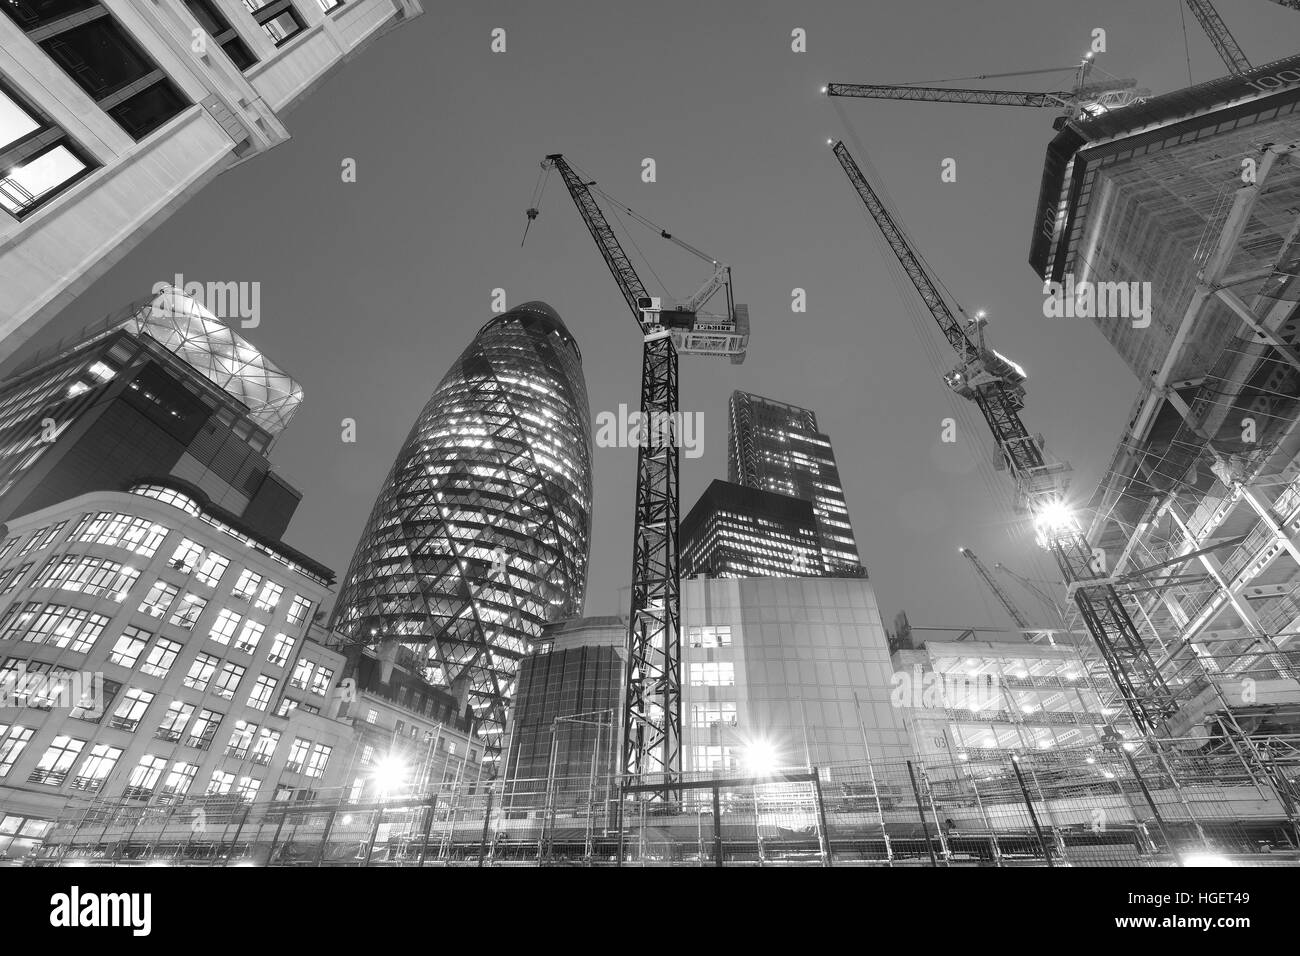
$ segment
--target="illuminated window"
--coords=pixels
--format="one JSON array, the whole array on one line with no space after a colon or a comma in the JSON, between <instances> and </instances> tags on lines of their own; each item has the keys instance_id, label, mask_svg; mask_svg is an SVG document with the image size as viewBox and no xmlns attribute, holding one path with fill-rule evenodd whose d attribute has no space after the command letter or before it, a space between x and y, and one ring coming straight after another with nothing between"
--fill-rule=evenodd
<instances>
[{"instance_id":1,"label":"illuminated window","mask_svg":"<svg viewBox=\"0 0 1300 956\"><path fill-rule=\"evenodd\" d=\"M0 207L19 219L29 214L89 173L94 167L88 156L57 126L6 87L0 83Z\"/></svg>"}]
</instances>

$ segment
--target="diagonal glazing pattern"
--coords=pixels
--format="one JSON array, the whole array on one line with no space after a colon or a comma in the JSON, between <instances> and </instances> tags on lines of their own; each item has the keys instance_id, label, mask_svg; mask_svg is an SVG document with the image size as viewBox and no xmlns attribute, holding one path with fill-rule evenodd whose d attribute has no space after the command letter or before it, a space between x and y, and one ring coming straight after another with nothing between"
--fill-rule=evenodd
<instances>
[{"instance_id":1,"label":"diagonal glazing pattern","mask_svg":"<svg viewBox=\"0 0 1300 956\"><path fill-rule=\"evenodd\" d=\"M498 757L517 668L546 623L581 615L587 575L592 501L590 414L578 347L559 316L546 304L532 301L488 322L443 378L403 444L374 505L340 591L331 625L350 640L403 646L418 654L428 680L451 687L475 711L489 760Z\"/></svg>"}]
</instances>

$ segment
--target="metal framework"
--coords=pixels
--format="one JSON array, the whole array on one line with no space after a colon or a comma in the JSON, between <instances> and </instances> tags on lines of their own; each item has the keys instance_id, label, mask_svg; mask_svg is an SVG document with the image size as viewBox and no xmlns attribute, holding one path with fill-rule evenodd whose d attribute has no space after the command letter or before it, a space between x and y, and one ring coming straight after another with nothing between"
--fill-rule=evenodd
<instances>
[{"instance_id":1,"label":"metal framework","mask_svg":"<svg viewBox=\"0 0 1300 956\"><path fill-rule=\"evenodd\" d=\"M1138 88L1135 80L1113 78L1100 82L1088 82L1088 76L1095 64L1089 56L1076 67L1042 70L1032 70L970 77L966 79L978 79L1076 71L1074 88L1064 91L1026 91L988 90L901 84L872 85L829 82L822 90L827 96L958 103L1058 109L1065 116L1073 119L1126 106L1144 99L1150 91Z\"/></svg>"},{"instance_id":2,"label":"metal framework","mask_svg":"<svg viewBox=\"0 0 1300 956\"><path fill-rule=\"evenodd\" d=\"M979 333L979 321L960 324L904 234L841 141L834 145L835 156L946 338L962 359L949 378L950 387L978 406L1017 485L1017 506L1037 518L1044 545L1050 550L1067 582L1084 584L1074 589L1073 597L1134 722L1142 733L1160 733L1163 725L1179 708L1176 700L1115 590L1095 569L1092 551L1075 522L1054 516L1064 509L1064 468L1047 463L1037 440L1029 433L1018 415L1024 400L1023 376L1010 371L1006 360L972 340L965 329L973 325Z\"/></svg>"},{"instance_id":3,"label":"metal framework","mask_svg":"<svg viewBox=\"0 0 1300 956\"><path fill-rule=\"evenodd\" d=\"M1210 40L1218 54L1232 73L1241 74L1251 70L1252 66L1225 23L1210 0L1186 0L1187 5ZM1274 0L1285 5L1293 5L1282 0Z\"/></svg>"},{"instance_id":4,"label":"metal framework","mask_svg":"<svg viewBox=\"0 0 1300 956\"><path fill-rule=\"evenodd\" d=\"M1026 618L1002 587L996 581L983 563L974 552L966 548L961 548L959 552L971 562L976 572L1003 607L1016 625L1023 632L1028 632L1031 628Z\"/></svg>"},{"instance_id":5,"label":"metal framework","mask_svg":"<svg viewBox=\"0 0 1300 956\"><path fill-rule=\"evenodd\" d=\"M713 265L713 272L697 292L682 303L666 303L648 293L591 190L592 183L585 181L559 153L548 156L543 166L557 169L643 334L643 346L640 408L647 433L638 450L633 566L626 667L626 688L622 726L622 771L634 777L661 774L665 796L681 774L680 597L678 538L680 452L675 435L678 419L678 352L730 357L733 362L742 361L748 336L747 315L733 301L729 268L661 229L659 234ZM728 314L718 317L699 312L716 293L725 289Z\"/></svg>"}]
</instances>

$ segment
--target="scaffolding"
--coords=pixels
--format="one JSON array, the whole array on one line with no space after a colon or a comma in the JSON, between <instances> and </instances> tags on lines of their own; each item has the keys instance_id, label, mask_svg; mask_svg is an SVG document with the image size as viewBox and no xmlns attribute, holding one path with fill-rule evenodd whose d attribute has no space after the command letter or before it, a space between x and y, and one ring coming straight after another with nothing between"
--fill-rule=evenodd
<instances>
[{"instance_id":1,"label":"scaffolding","mask_svg":"<svg viewBox=\"0 0 1300 956\"><path fill-rule=\"evenodd\" d=\"M1300 847L1275 792L1254 779L1247 764L1231 753L1157 755L1134 742L1041 752L971 751L960 759L893 757L739 777L689 772L674 784L674 800L663 802L664 781L593 775L486 781L450 779L419 795L379 802L349 801L349 791L316 793L310 802L244 801L230 795L174 799L170 802L94 804L68 810L55 824L27 865L186 866L914 866L1179 866L1215 859L1253 865L1300 865ZM1172 762L1179 786L1172 786L1161 762ZM1286 741L1293 755L1300 755L1300 737Z\"/></svg>"}]
</instances>

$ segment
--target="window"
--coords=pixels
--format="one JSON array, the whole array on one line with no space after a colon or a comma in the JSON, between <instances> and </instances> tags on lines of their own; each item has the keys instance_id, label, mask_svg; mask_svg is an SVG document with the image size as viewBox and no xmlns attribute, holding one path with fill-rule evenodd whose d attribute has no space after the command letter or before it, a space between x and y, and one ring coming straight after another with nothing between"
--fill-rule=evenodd
<instances>
[{"instance_id":1,"label":"window","mask_svg":"<svg viewBox=\"0 0 1300 956\"><path fill-rule=\"evenodd\" d=\"M149 795L157 784L159 778L166 765L165 759L146 754L133 770L123 796L132 797L140 797Z\"/></svg>"},{"instance_id":2,"label":"window","mask_svg":"<svg viewBox=\"0 0 1300 956\"><path fill-rule=\"evenodd\" d=\"M109 654L110 662L126 668L133 668L152 634L135 627L126 627Z\"/></svg>"},{"instance_id":3,"label":"window","mask_svg":"<svg viewBox=\"0 0 1300 956\"><path fill-rule=\"evenodd\" d=\"M178 761L173 766L171 771L168 775L161 792L167 795L184 796L188 791L197 773L197 766L183 761Z\"/></svg>"},{"instance_id":4,"label":"window","mask_svg":"<svg viewBox=\"0 0 1300 956\"><path fill-rule=\"evenodd\" d=\"M137 729L145 712L155 696L152 692L138 688L131 688L127 690L110 720L110 726L122 730L133 732Z\"/></svg>"},{"instance_id":5,"label":"window","mask_svg":"<svg viewBox=\"0 0 1300 956\"><path fill-rule=\"evenodd\" d=\"M69 711L69 717L97 724L104 715L106 707L111 705L122 686L119 682L102 679L102 696L96 694L93 685L88 687L84 677L79 678L74 675L71 680L74 693L80 691L79 701Z\"/></svg>"},{"instance_id":6,"label":"window","mask_svg":"<svg viewBox=\"0 0 1300 956\"><path fill-rule=\"evenodd\" d=\"M269 663L278 666L283 666L287 661L294 644L293 640L283 633L277 633L267 659Z\"/></svg>"},{"instance_id":7,"label":"window","mask_svg":"<svg viewBox=\"0 0 1300 956\"><path fill-rule=\"evenodd\" d=\"M689 636L690 646L694 648L708 648L727 647L731 645L731 626L726 626L689 627Z\"/></svg>"},{"instance_id":8,"label":"window","mask_svg":"<svg viewBox=\"0 0 1300 956\"><path fill-rule=\"evenodd\" d=\"M362 766L368 766L373 762L374 754L374 748L372 745L366 744L363 748L360 762Z\"/></svg>"},{"instance_id":9,"label":"window","mask_svg":"<svg viewBox=\"0 0 1300 956\"><path fill-rule=\"evenodd\" d=\"M233 699L235 691L245 672L245 668L227 661L222 668L215 685L215 691L217 696L227 699Z\"/></svg>"},{"instance_id":10,"label":"window","mask_svg":"<svg viewBox=\"0 0 1300 956\"><path fill-rule=\"evenodd\" d=\"M257 59L218 8L209 0L185 0L186 5L204 30L223 50L241 72L246 71L257 63Z\"/></svg>"},{"instance_id":11,"label":"window","mask_svg":"<svg viewBox=\"0 0 1300 956\"><path fill-rule=\"evenodd\" d=\"M216 734L219 725L224 716L224 714L205 709L200 711L190 728L184 745L206 751L210 746Z\"/></svg>"},{"instance_id":12,"label":"window","mask_svg":"<svg viewBox=\"0 0 1300 956\"><path fill-rule=\"evenodd\" d=\"M281 736L280 732L267 728L263 728L259 736L252 756L253 762L263 766L269 764Z\"/></svg>"},{"instance_id":13,"label":"window","mask_svg":"<svg viewBox=\"0 0 1300 956\"><path fill-rule=\"evenodd\" d=\"M265 32L278 47L282 45L305 29L305 24L290 0L244 0L245 5Z\"/></svg>"},{"instance_id":14,"label":"window","mask_svg":"<svg viewBox=\"0 0 1300 956\"><path fill-rule=\"evenodd\" d=\"M0 724L0 778L4 777L9 771L17 760L34 734L34 729L21 726L8 727Z\"/></svg>"},{"instance_id":15,"label":"window","mask_svg":"<svg viewBox=\"0 0 1300 956\"><path fill-rule=\"evenodd\" d=\"M255 603L255 607L260 610L271 611L277 606L283 593L283 587L276 583L268 581L263 586L260 594Z\"/></svg>"},{"instance_id":16,"label":"window","mask_svg":"<svg viewBox=\"0 0 1300 956\"><path fill-rule=\"evenodd\" d=\"M173 701L169 706L159 727L154 736L159 739L174 742L180 740L184 728L195 710L194 705L181 701Z\"/></svg>"},{"instance_id":17,"label":"window","mask_svg":"<svg viewBox=\"0 0 1300 956\"><path fill-rule=\"evenodd\" d=\"M734 686L734 664L730 662L691 662L689 673L689 682L691 686Z\"/></svg>"},{"instance_id":18,"label":"window","mask_svg":"<svg viewBox=\"0 0 1300 956\"><path fill-rule=\"evenodd\" d=\"M255 778L245 776L240 778L237 790L241 799L247 802L251 802L255 800L259 790L261 782Z\"/></svg>"},{"instance_id":19,"label":"window","mask_svg":"<svg viewBox=\"0 0 1300 956\"><path fill-rule=\"evenodd\" d=\"M340 8L343 4L343 0L317 0L322 12L325 13L329 13Z\"/></svg>"},{"instance_id":20,"label":"window","mask_svg":"<svg viewBox=\"0 0 1300 956\"><path fill-rule=\"evenodd\" d=\"M300 658L296 664L292 676L289 681L289 686L301 689L308 689L312 676L315 667L314 663L304 658Z\"/></svg>"},{"instance_id":21,"label":"window","mask_svg":"<svg viewBox=\"0 0 1300 956\"><path fill-rule=\"evenodd\" d=\"M238 640L235 645L235 650L251 654L255 649L265 629L264 625L250 620L246 620Z\"/></svg>"},{"instance_id":22,"label":"window","mask_svg":"<svg viewBox=\"0 0 1300 956\"><path fill-rule=\"evenodd\" d=\"M35 609L41 606L30 602L21 614L8 623L3 633L4 638L15 638L20 636L23 641L39 644L50 644L56 647L68 649L76 653L87 653L98 639L109 620L107 616L92 614L85 610L53 604L47 605L38 614Z\"/></svg>"},{"instance_id":23,"label":"window","mask_svg":"<svg viewBox=\"0 0 1300 956\"><path fill-rule=\"evenodd\" d=\"M224 645L229 643L239 623L242 619L240 615L228 609L222 609L210 630L209 636L212 640Z\"/></svg>"},{"instance_id":24,"label":"window","mask_svg":"<svg viewBox=\"0 0 1300 956\"><path fill-rule=\"evenodd\" d=\"M153 557L169 530L149 519L120 513L101 512L93 516L74 538L78 541L122 548L145 557Z\"/></svg>"},{"instance_id":25,"label":"window","mask_svg":"<svg viewBox=\"0 0 1300 956\"><path fill-rule=\"evenodd\" d=\"M738 760L733 748L726 746L706 745L694 747L694 764L693 769L697 771L734 771L738 769Z\"/></svg>"},{"instance_id":26,"label":"window","mask_svg":"<svg viewBox=\"0 0 1300 956\"><path fill-rule=\"evenodd\" d=\"M257 710L265 711L278 683L275 679L263 675L258 677L257 681L248 699L247 704Z\"/></svg>"},{"instance_id":27,"label":"window","mask_svg":"<svg viewBox=\"0 0 1300 956\"><path fill-rule=\"evenodd\" d=\"M295 626L305 622L312 606L312 602L301 595L295 595L290 608L287 614L287 623Z\"/></svg>"},{"instance_id":28,"label":"window","mask_svg":"<svg viewBox=\"0 0 1300 956\"><path fill-rule=\"evenodd\" d=\"M72 555L50 558L33 583L34 587L58 588L98 596L113 593L115 600L121 601L139 576L139 571L105 559Z\"/></svg>"},{"instance_id":29,"label":"window","mask_svg":"<svg viewBox=\"0 0 1300 956\"><path fill-rule=\"evenodd\" d=\"M333 681L334 671L318 664L316 672L312 680L310 689L312 693L323 696L327 695Z\"/></svg>"},{"instance_id":30,"label":"window","mask_svg":"<svg viewBox=\"0 0 1300 956\"><path fill-rule=\"evenodd\" d=\"M25 32L41 31L32 38L90 97L134 139L139 140L183 110L188 104L168 77L100 3L75 0L54 3L20 0L0 6ZM68 10L85 11L78 18L65 17Z\"/></svg>"},{"instance_id":31,"label":"window","mask_svg":"<svg viewBox=\"0 0 1300 956\"><path fill-rule=\"evenodd\" d=\"M323 776L333 748L323 744L316 744L313 749L305 771L307 777L318 778Z\"/></svg>"},{"instance_id":32,"label":"window","mask_svg":"<svg viewBox=\"0 0 1300 956\"><path fill-rule=\"evenodd\" d=\"M41 206L90 172L95 167L88 156L56 124L0 83L0 207L20 219Z\"/></svg>"},{"instance_id":33,"label":"window","mask_svg":"<svg viewBox=\"0 0 1300 956\"><path fill-rule=\"evenodd\" d=\"M0 93L0 130L12 132L12 128L8 125L11 121L11 117L5 113L6 106L4 96ZM0 547L0 561L4 560L20 540L20 536L13 536L6 540ZM0 144L4 143L6 132L0 132Z\"/></svg>"},{"instance_id":34,"label":"window","mask_svg":"<svg viewBox=\"0 0 1300 956\"><path fill-rule=\"evenodd\" d=\"M239 720L235 724L224 754L241 760L247 757L259 725Z\"/></svg>"},{"instance_id":35,"label":"window","mask_svg":"<svg viewBox=\"0 0 1300 956\"><path fill-rule=\"evenodd\" d=\"M95 744L82 763L72 781L72 787L78 790L97 792L103 785L122 753L122 749L106 744Z\"/></svg>"},{"instance_id":36,"label":"window","mask_svg":"<svg viewBox=\"0 0 1300 956\"><path fill-rule=\"evenodd\" d=\"M376 724L378 717L378 713L373 709L368 709L365 720L370 724Z\"/></svg>"},{"instance_id":37,"label":"window","mask_svg":"<svg viewBox=\"0 0 1300 956\"><path fill-rule=\"evenodd\" d=\"M213 770L205 795L221 795L228 794L234 786L235 780L234 774L219 770Z\"/></svg>"},{"instance_id":38,"label":"window","mask_svg":"<svg viewBox=\"0 0 1300 956\"><path fill-rule=\"evenodd\" d=\"M192 663L186 676L183 680L185 686L201 691L205 690L220 661L215 655L200 653Z\"/></svg>"},{"instance_id":39,"label":"window","mask_svg":"<svg viewBox=\"0 0 1300 956\"><path fill-rule=\"evenodd\" d=\"M734 727L737 723L737 704L733 702L693 703L691 710L691 726L696 729L711 729L725 727Z\"/></svg>"},{"instance_id":40,"label":"window","mask_svg":"<svg viewBox=\"0 0 1300 956\"><path fill-rule=\"evenodd\" d=\"M205 585L215 587L228 566L228 559L214 552L209 552L207 556L199 566L195 574L196 580Z\"/></svg>"},{"instance_id":41,"label":"window","mask_svg":"<svg viewBox=\"0 0 1300 956\"><path fill-rule=\"evenodd\" d=\"M194 594L188 593L182 597L170 619L169 623L185 630L192 629L199 616L205 608L207 603L206 599L200 597Z\"/></svg>"},{"instance_id":42,"label":"window","mask_svg":"<svg viewBox=\"0 0 1300 956\"><path fill-rule=\"evenodd\" d=\"M311 746L309 741L295 737L285 769L291 772L299 773L303 771Z\"/></svg>"},{"instance_id":43,"label":"window","mask_svg":"<svg viewBox=\"0 0 1300 956\"><path fill-rule=\"evenodd\" d=\"M140 668L141 673L156 677L165 677L182 648L182 644L164 639L159 639L151 649L146 661Z\"/></svg>"},{"instance_id":44,"label":"window","mask_svg":"<svg viewBox=\"0 0 1300 956\"><path fill-rule=\"evenodd\" d=\"M276 712L276 716L281 717L286 717L299 707L299 702L291 698L286 697L281 699L280 704Z\"/></svg>"},{"instance_id":45,"label":"window","mask_svg":"<svg viewBox=\"0 0 1300 956\"><path fill-rule=\"evenodd\" d=\"M51 544L65 525L66 521L50 527L41 528L33 533L17 556L21 557L31 552L39 551Z\"/></svg>"},{"instance_id":46,"label":"window","mask_svg":"<svg viewBox=\"0 0 1300 956\"><path fill-rule=\"evenodd\" d=\"M16 589L23 578L32 565L31 563L26 563L18 567L0 594L7 594Z\"/></svg>"},{"instance_id":47,"label":"window","mask_svg":"<svg viewBox=\"0 0 1300 956\"><path fill-rule=\"evenodd\" d=\"M201 545L188 539L183 539L174 551L169 561L170 567L185 574L190 574L198 565L202 557L203 550Z\"/></svg>"},{"instance_id":48,"label":"window","mask_svg":"<svg viewBox=\"0 0 1300 956\"><path fill-rule=\"evenodd\" d=\"M71 766L87 742L64 735L57 735L38 762L36 767L29 776L29 782L57 786L63 783Z\"/></svg>"},{"instance_id":49,"label":"window","mask_svg":"<svg viewBox=\"0 0 1300 956\"><path fill-rule=\"evenodd\" d=\"M257 590L262 580L262 576L249 569L244 569L231 593L233 597L246 601L251 601Z\"/></svg>"},{"instance_id":50,"label":"window","mask_svg":"<svg viewBox=\"0 0 1300 956\"><path fill-rule=\"evenodd\" d=\"M163 617L178 593L178 589L159 579L152 587L139 607L139 612L148 614L153 617Z\"/></svg>"}]
</instances>

